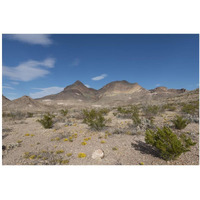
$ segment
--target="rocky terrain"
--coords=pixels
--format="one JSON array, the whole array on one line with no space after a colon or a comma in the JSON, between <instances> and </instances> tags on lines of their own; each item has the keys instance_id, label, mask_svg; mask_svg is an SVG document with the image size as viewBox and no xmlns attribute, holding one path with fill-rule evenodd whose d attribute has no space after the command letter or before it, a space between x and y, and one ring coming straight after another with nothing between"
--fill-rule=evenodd
<instances>
[{"instance_id":1,"label":"rocky terrain","mask_svg":"<svg viewBox=\"0 0 200 200\"><path fill-rule=\"evenodd\" d=\"M88 88L79 81L67 87L61 92L57 94L48 96L38 99L32 99L27 96L11 101L2 95L3 112L2 125L2 161L4 165L109 165L199 165L199 90L188 91L184 89L168 89L165 87L160 87L150 90L146 90L136 83L130 83L126 81L116 81L108 84L99 90ZM165 127L169 127L178 137L183 133L197 143L190 150L174 160L167 161L163 159L155 148L145 142L145 133L148 128L154 130ZM102 112L106 123L100 130L95 129L84 122L83 109L89 110L94 109L99 112ZM46 129L37 121L42 119L47 113L51 113L53 124L51 128ZM188 121L186 126L180 130L176 128L173 122L177 115ZM139 123L137 124L127 110L131 110L135 105L138 110Z\"/></svg>"}]
</instances>

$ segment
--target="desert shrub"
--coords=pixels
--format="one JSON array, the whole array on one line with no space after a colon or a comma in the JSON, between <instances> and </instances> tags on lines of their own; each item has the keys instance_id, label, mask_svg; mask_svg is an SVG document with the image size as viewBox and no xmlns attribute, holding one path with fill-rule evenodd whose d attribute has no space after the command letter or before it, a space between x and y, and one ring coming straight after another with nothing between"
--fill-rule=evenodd
<instances>
[{"instance_id":1,"label":"desert shrub","mask_svg":"<svg viewBox=\"0 0 200 200\"><path fill-rule=\"evenodd\" d=\"M66 116L68 112L68 109L64 109L66 110L63 109L59 111L61 112L60 113L64 116Z\"/></svg>"},{"instance_id":2,"label":"desert shrub","mask_svg":"<svg viewBox=\"0 0 200 200\"><path fill-rule=\"evenodd\" d=\"M173 160L177 158L183 153L190 151L190 146L192 146L196 144L197 143L192 142L192 140L184 135L178 138L177 135L172 132L170 128L164 127L163 129L159 129L159 128L155 131L148 129L145 134L145 141L146 143L151 145L156 148L159 152L161 157L165 160Z\"/></svg>"},{"instance_id":3,"label":"desert shrub","mask_svg":"<svg viewBox=\"0 0 200 200\"><path fill-rule=\"evenodd\" d=\"M49 112L48 114L44 115L42 119L36 121L40 123L41 123L44 128L47 129L52 128L53 124L53 120L52 120L55 116L50 114Z\"/></svg>"},{"instance_id":4,"label":"desert shrub","mask_svg":"<svg viewBox=\"0 0 200 200\"><path fill-rule=\"evenodd\" d=\"M148 106L143 109L144 113L147 118L151 118L159 113L160 109L159 106L154 105L150 105Z\"/></svg>"},{"instance_id":5,"label":"desert shrub","mask_svg":"<svg viewBox=\"0 0 200 200\"><path fill-rule=\"evenodd\" d=\"M175 116L177 117L173 120L172 121L175 126L175 128L180 130L183 129L187 126L188 122L188 120L184 119L180 116Z\"/></svg>"},{"instance_id":6,"label":"desert shrub","mask_svg":"<svg viewBox=\"0 0 200 200\"><path fill-rule=\"evenodd\" d=\"M13 120L20 120L26 118L26 113L20 112L21 111L17 111L15 112L11 112L9 113L3 112L2 117L7 118L11 118Z\"/></svg>"},{"instance_id":7,"label":"desert shrub","mask_svg":"<svg viewBox=\"0 0 200 200\"><path fill-rule=\"evenodd\" d=\"M174 111L176 110L176 107L171 104L166 104L162 106L162 108L163 110Z\"/></svg>"},{"instance_id":8,"label":"desert shrub","mask_svg":"<svg viewBox=\"0 0 200 200\"><path fill-rule=\"evenodd\" d=\"M142 123L141 122L141 121L139 117L139 110L137 106L132 106L131 109L132 113L132 117L131 117L133 121L134 125L136 125L136 126Z\"/></svg>"},{"instance_id":9,"label":"desert shrub","mask_svg":"<svg viewBox=\"0 0 200 200\"><path fill-rule=\"evenodd\" d=\"M33 113L27 112L27 118L32 118L33 117Z\"/></svg>"},{"instance_id":10,"label":"desert shrub","mask_svg":"<svg viewBox=\"0 0 200 200\"><path fill-rule=\"evenodd\" d=\"M104 109L99 110L99 113L103 114L101 115L106 115L111 111L107 108L102 108Z\"/></svg>"},{"instance_id":11,"label":"desert shrub","mask_svg":"<svg viewBox=\"0 0 200 200\"><path fill-rule=\"evenodd\" d=\"M94 128L96 130L100 130L104 127L105 127L106 120L101 112L95 111L97 110L92 109L91 111L85 110L83 110L83 112L84 118L83 123L85 123L92 128Z\"/></svg>"},{"instance_id":12,"label":"desert shrub","mask_svg":"<svg viewBox=\"0 0 200 200\"><path fill-rule=\"evenodd\" d=\"M189 114L195 114L195 112L198 112L199 108L199 101L193 101L195 102L191 102L190 104L183 103L182 106L182 110L181 108L182 112Z\"/></svg>"}]
</instances>

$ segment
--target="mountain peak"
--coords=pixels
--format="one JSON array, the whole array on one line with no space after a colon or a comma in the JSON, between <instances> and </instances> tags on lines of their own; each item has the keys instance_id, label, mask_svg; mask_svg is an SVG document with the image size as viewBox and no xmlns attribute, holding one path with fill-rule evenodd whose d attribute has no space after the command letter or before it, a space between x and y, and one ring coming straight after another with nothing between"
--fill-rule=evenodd
<instances>
[{"instance_id":1,"label":"mountain peak","mask_svg":"<svg viewBox=\"0 0 200 200\"><path fill-rule=\"evenodd\" d=\"M81 81L77 80L73 85L84 85Z\"/></svg>"}]
</instances>

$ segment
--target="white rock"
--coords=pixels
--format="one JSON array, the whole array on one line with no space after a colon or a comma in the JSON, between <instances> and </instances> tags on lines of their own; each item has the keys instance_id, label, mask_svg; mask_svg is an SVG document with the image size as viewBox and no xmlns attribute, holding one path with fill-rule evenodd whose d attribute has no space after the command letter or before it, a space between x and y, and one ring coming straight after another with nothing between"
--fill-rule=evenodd
<instances>
[{"instance_id":1,"label":"white rock","mask_svg":"<svg viewBox=\"0 0 200 200\"><path fill-rule=\"evenodd\" d=\"M92 159L98 160L103 158L104 156L104 152L100 149L96 150L95 150L92 155Z\"/></svg>"}]
</instances>

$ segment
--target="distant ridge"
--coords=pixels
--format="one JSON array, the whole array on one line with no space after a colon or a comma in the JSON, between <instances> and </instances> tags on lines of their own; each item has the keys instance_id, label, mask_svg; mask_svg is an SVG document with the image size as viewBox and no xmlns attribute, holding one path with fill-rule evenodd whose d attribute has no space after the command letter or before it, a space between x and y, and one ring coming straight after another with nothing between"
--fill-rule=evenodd
<instances>
[{"instance_id":1,"label":"distant ridge","mask_svg":"<svg viewBox=\"0 0 200 200\"><path fill-rule=\"evenodd\" d=\"M39 98L39 100L67 100L83 102L99 102L110 101L108 102L117 101L123 101L126 99L124 98L133 99L143 97L150 94L150 93L163 95L167 93L171 94L182 93L186 91L185 89L178 89L180 90L172 89L168 89L165 87L158 87L154 89L151 90L147 90L139 85L138 83L129 83L129 82L125 80L119 81L114 81L107 84L100 89L98 90L94 90L96 89L86 87L81 81L77 80L76 82L71 85L65 87L64 90L57 94L45 96L46 97Z\"/></svg>"}]
</instances>

